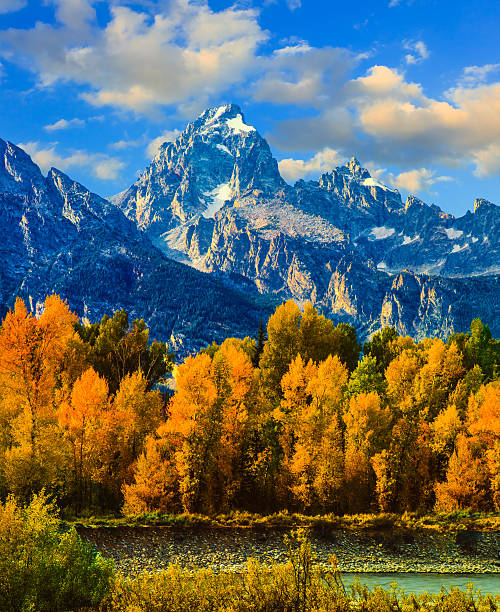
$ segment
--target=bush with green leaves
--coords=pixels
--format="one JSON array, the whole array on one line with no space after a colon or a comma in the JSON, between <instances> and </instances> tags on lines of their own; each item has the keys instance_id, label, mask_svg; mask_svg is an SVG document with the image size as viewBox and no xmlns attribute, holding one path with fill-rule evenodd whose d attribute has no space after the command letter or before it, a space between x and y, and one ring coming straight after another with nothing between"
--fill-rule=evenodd
<instances>
[{"instance_id":1,"label":"bush with green leaves","mask_svg":"<svg viewBox=\"0 0 500 612\"><path fill-rule=\"evenodd\" d=\"M11 496L0 506L0 611L4 612L52 612L74 610L97 606L110 590L113 579L113 561L102 558L89 544L83 543L74 528L64 532L60 530L60 524L55 507L42 492L34 496L28 506L22 506Z\"/></svg>"}]
</instances>

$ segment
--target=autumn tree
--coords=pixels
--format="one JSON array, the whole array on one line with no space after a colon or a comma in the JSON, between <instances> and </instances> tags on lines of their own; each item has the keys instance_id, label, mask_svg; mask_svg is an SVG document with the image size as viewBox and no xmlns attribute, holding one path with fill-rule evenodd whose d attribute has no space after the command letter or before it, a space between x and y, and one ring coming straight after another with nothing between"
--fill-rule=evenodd
<instances>
[{"instance_id":1,"label":"autumn tree","mask_svg":"<svg viewBox=\"0 0 500 612\"><path fill-rule=\"evenodd\" d=\"M348 376L347 370L337 356L329 356L317 366L310 359L307 365L299 354L291 364L282 381L283 396L281 407L276 413L277 419L282 423L283 429L280 439L284 450L284 468L289 474L289 487L295 497L305 508L314 506L339 511L341 506L341 492L344 476L342 433L340 418L341 403Z\"/></svg>"},{"instance_id":2,"label":"autumn tree","mask_svg":"<svg viewBox=\"0 0 500 612\"><path fill-rule=\"evenodd\" d=\"M484 510L490 507L490 488L489 475L486 464L481 455L481 445L477 438L471 438L461 433L457 438L455 450L450 459L445 482L439 482L435 485L436 499L436 509L448 511L468 509L475 510Z\"/></svg>"},{"instance_id":3,"label":"autumn tree","mask_svg":"<svg viewBox=\"0 0 500 612\"><path fill-rule=\"evenodd\" d=\"M146 439L144 451L139 457L135 466L133 482L124 483L122 488L124 499L123 513L127 515L138 515L155 511L163 513L176 512L182 508L179 498L179 489L178 474L175 463L175 455L176 449L172 446L172 441L164 437L158 438L153 435Z\"/></svg>"},{"instance_id":4,"label":"autumn tree","mask_svg":"<svg viewBox=\"0 0 500 612\"><path fill-rule=\"evenodd\" d=\"M158 391L148 391L146 379L140 370L123 378L118 391L105 410L99 414L100 427L96 430L93 437L94 453L94 467L92 473L93 480L104 487L102 494L108 507L117 507L121 501L121 491L123 484L132 481L134 463L143 449L146 437L156 430L162 420L163 401Z\"/></svg>"},{"instance_id":5,"label":"autumn tree","mask_svg":"<svg viewBox=\"0 0 500 612\"><path fill-rule=\"evenodd\" d=\"M392 428L389 446L373 456L371 461L376 477L376 492L380 510L387 512L400 512L420 510L429 508L433 500L433 488L436 469L436 461L435 454L432 448L432 433L428 423L414 418L400 417Z\"/></svg>"},{"instance_id":6,"label":"autumn tree","mask_svg":"<svg viewBox=\"0 0 500 612\"><path fill-rule=\"evenodd\" d=\"M64 458L59 452L58 434L53 425L56 420L55 399L56 386L66 345L73 334L73 326L77 318L59 297L54 295L46 298L42 314L37 318L28 312L22 299L17 299L13 310L8 312L0 330L0 384L2 388L1 409L4 423L8 430L4 437L5 450L4 461L4 475L9 489L22 497L45 486L57 486L58 473L64 468L60 463Z\"/></svg>"},{"instance_id":7,"label":"autumn tree","mask_svg":"<svg viewBox=\"0 0 500 612\"><path fill-rule=\"evenodd\" d=\"M148 383L142 371L139 370L131 374L126 375L122 380L119 388L112 402L112 410L116 415L116 419L122 423L123 446L122 455L129 458L129 462L135 460L142 449L146 437L156 430L162 420L163 401L158 391L154 390L148 390Z\"/></svg>"},{"instance_id":8,"label":"autumn tree","mask_svg":"<svg viewBox=\"0 0 500 612\"><path fill-rule=\"evenodd\" d=\"M218 389L218 401L220 405L220 437L217 453L218 507L226 511L238 504L238 498L245 478L244 467L248 429L251 417L252 405L252 396L255 392L253 370L250 354L237 345L223 343L221 349L213 359L212 370Z\"/></svg>"},{"instance_id":9,"label":"autumn tree","mask_svg":"<svg viewBox=\"0 0 500 612\"><path fill-rule=\"evenodd\" d=\"M77 380L74 385L69 402L62 404L59 409L59 422L72 449L73 465L73 473L75 486L76 506L79 512L85 504L92 504L92 478L100 467L98 457L101 450L99 444L106 413L108 408L108 389L107 382L97 374L93 368L89 368Z\"/></svg>"},{"instance_id":10,"label":"autumn tree","mask_svg":"<svg viewBox=\"0 0 500 612\"><path fill-rule=\"evenodd\" d=\"M455 388L450 395L449 399L449 403L454 404L461 418L464 419L468 408L469 397L477 392L482 385L485 377L480 368L476 363L471 369L467 370L462 378L458 382Z\"/></svg>"},{"instance_id":11,"label":"autumn tree","mask_svg":"<svg viewBox=\"0 0 500 612\"><path fill-rule=\"evenodd\" d=\"M217 388L211 372L212 360L207 354L200 354L193 357L187 357L184 363L180 365L174 373L176 382L176 392L168 406L168 421L158 429L159 438L167 438L175 449L175 465L178 476L180 497L184 508L189 511L199 510L204 506L205 510L209 511L209 502L213 497L213 490L209 489L214 482L214 472L216 471L215 448L220 435L220 422L219 407L217 403Z\"/></svg>"},{"instance_id":12,"label":"autumn tree","mask_svg":"<svg viewBox=\"0 0 500 612\"><path fill-rule=\"evenodd\" d=\"M144 487L149 474L156 489L157 474L166 473L170 483L178 487L177 491L168 491L169 499L179 500L185 510L211 512L220 509L228 510L237 502L243 479L243 463L244 448L247 443L247 426L254 379L252 364L248 355L242 348L241 343L227 341L222 344L214 354L213 359L205 352L189 358L175 370L176 392L168 405L168 420L158 428L156 441L149 441L145 454L139 459L135 473L135 483L125 489L127 508L140 507L139 497L149 509L153 501L145 499Z\"/></svg>"},{"instance_id":13,"label":"autumn tree","mask_svg":"<svg viewBox=\"0 0 500 612\"><path fill-rule=\"evenodd\" d=\"M302 313L299 308L293 301L289 300L277 308L274 314L270 317L267 329L268 339L265 344L260 363L264 387L268 390L270 396L277 404L282 397L281 380L293 359L300 354L306 363L310 360L316 363L324 360L330 355L338 355L342 363L352 370L356 367L360 349L354 328L344 323L334 326L332 321L321 315L317 311L310 303L306 304Z\"/></svg>"},{"instance_id":14,"label":"autumn tree","mask_svg":"<svg viewBox=\"0 0 500 612\"><path fill-rule=\"evenodd\" d=\"M433 439L432 444L433 448L442 458L442 462L446 467L454 450L457 436L465 430L465 426L460 416L458 409L454 403L449 403L437 416L431 423L431 429L433 433Z\"/></svg>"},{"instance_id":15,"label":"autumn tree","mask_svg":"<svg viewBox=\"0 0 500 612\"><path fill-rule=\"evenodd\" d=\"M406 349L391 361L385 372L385 376L387 384L387 393L391 401L392 406L396 413L400 415L409 413L415 409L414 404L413 386L418 372L421 366L421 361L415 351Z\"/></svg>"},{"instance_id":16,"label":"autumn tree","mask_svg":"<svg viewBox=\"0 0 500 612\"><path fill-rule=\"evenodd\" d=\"M346 494L349 512L360 512L369 510L373 500L376 479L370 459L386 447L390 431L391 419L389 411L381 406L380 397L376 392L365 393L361 392L351 397L348 407L343 416L346 428L345 435L345 468Z\"/></svg>"},{"instance_id":17,"label":"autumn tree","mask_svg":"<svg viewBox=\"0 0 500 612\"><path fill-rule=\"evenodd\" d=\"M477 393L470 396L467 417L468 430L471 435L476 437L482 448L481 456L485 458L490 480L490 487L493 501L496 508L500 509L500 381L495 381L481 387Z\"/></svg>"},{"instance_id":18,"label":"autumn tree","mask_svg":"<svg viewBox=\"0 0 500 612\"><path fill-rule=\"evenodd\" d=\"M446 406L448 398L465 372L462 360L462 356L454 342L447 347L441 339L432 339L422 357L425 360L416 377L413 392L420 410L426 410L428 420L435 418L440 411Z\"/></svg>"}]
</instances>

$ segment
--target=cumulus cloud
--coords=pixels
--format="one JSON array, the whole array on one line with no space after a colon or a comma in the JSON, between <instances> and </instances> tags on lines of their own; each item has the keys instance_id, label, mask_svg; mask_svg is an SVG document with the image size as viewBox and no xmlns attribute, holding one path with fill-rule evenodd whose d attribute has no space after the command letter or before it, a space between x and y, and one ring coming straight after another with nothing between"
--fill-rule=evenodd
<instances>
[{"instance_id":1,"label":"cumulus cloud","mask_svg":"<svg viewBox=\"0 0 500 612\"><path fill-rule=\"evenodd\" d=\"M282 176L286 181L292 184L302 178L314 178L322 174L331 170L342 162L342 157L337 150L329 148L325 148L309 159L305 160L289 158L284 159L279 162L279 169Z\"/></svg>"},{"instance_id":2,"label":"cumulus cloud","mask_svg":"<svg viewBox=\"0 0 500 612\"><path fill-rule=\"evenodd\" d=\"M0 14L5 14L9 13L16 12L27 6L27 0L0 0Z\"/></svg>"},{"instance_id":3,"label":"cumulus cloud","mask_svg":"<svg viewBox=\"0 0 500 612\"><path fill-rule=\"evenodd\" d=\"M217 12L212 11L206 1L176 0L160 5L148 12L123 6L110 6L111 18L104 28L99 28L95 22L95 11L88 0L56 0L57 25L38 24L31 30L12 29L0 33L0 41L9 47L9 54L37 72L41 85L51 85L59 81L72 81L85 86L84 99L95 106L112 106L137 111L145 111L157 105L172 105L217 92L241 82L254 67L257 47L269 36L258 26L257 11L233 7ZM75 23L80 25L75 31Z\"/></svg>"},{"instance_id":4,"label":"cumulus cloud","mask_svg":"<svg viewBox=\"0 0 500 612\"><path fill-rule=\"evenodd\" d=\"M500 138L500 82L484 85L466 86L462 83L444 93L440 99L425 95L422 85L407 80L403 72L384 66L371 66L363 76L351 79L340 85L333 105L320 109L316 116L281 121L270 136L271 143L282 150L300 149L312 151L329 147L337 149L347 158L354 153L363 159L375 160L379 164L392 164L411 169L432 163L454 167L473 162L477 176L498 174L497 149Z\"/></svg>"},{"instance_id":5,"label":"cumulus cloud","mask_svg":"<svg viewBox=\"0 0 500 612\"><path fill-rule=\"evenodd\" d=\"M289 119L278 122L273 132L267 134L268 140L280 150L303 150L314 151L334 146L346 152L346 158L354 150L357 140L354 128L354 118L348 108L338 106L324 111L318 116L296 119Z\"/></svg>"},{"instance_id":6,"label":"cumulus cloud","mask_svg":"<svg viewBox=\"0 0 500 612\"><path fill-rule=\"evenodd\" d=\"M426 59L431 55L429 50L423 41L405 41L403 46L409 53L405 55L405 60L407 64L416 64L420 63Z\"/></svg>"},{"instance_id":7,"label":"cumulus cloud","mask_svg":"<svg viewBox=\"0 0 500 612\"><path fill-rule=\"evenodd\" d=\"M45 146L37 141L32 141L25 143L19 143L19 147L26 151L32 158L35 163L40 166L41 170L45 173L49 171L52 166L64 171L74 167L85 167L90 168L93 174L98 178L105 180L114 180L118 178L119 172L125 165L121 160L107 156L103 154L95 154L82 150L74 151L67 155L63 155L56 150L57 143L53 143Z\"/></svg>"},{"instance_id":8,"label":"cumulus cloud","mask_svg":"<svg viewBox=\"0 0 500 612\"><path fill-rule=\"evenodd\" d=\"M399 71L382 65L376 65L369 68L365 76L359 77L347 83L346 88L349 94L349 97L361 103L373 100L391 98L400 100L417 99L424 99L422 87L420 84L405 81L405 75Z\"/></svg>"},{"instance_id":9,"label":"cumulus cloud","mask_svg":"<svg viewBox=\"0 0 500 612\"><path fill-rule=\"evenodd\" d=\"M455 180L451 177L443 175L439 176L436 171L425 168L419 168L400 173L394 176L392 173L387 176L387 182L398 189L403 189L413 194L416 194L424 191L431 193L430 190L431 186L439 182L447 182Z\"/></svg>"},{"instance_id":10,"label":"cumulus cloud","mask_svg":"<svg viewBox=\"0 0 500 612\"><path fill-rule=\"evenodd\" d=\"M147 147L147 155L152 158L156 153L160 146L164 143L173 141L180 135L181 131L177 129L172 130L165 130L157 137L150 142Z\"/></svg>"},{"instance_id":11,"label":"cumulus cloud","mask_svg":"<svg viewBox=\"0 0 500 612\"><path fill-rule=\"evenodd\" d=\"M54 131L63 130L73 127L81 127L85 125L85 121L77 118L70 119L72 120L61 119L51 124L45 125L44 128L45 130L50 132Z\"/></svg>"}]
</instances>

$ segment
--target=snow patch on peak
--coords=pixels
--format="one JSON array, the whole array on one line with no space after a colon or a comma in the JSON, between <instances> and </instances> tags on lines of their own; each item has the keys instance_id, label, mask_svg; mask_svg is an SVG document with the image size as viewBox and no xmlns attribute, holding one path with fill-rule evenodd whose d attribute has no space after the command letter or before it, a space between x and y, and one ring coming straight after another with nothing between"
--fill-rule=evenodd
<instances>
[{"instance_id":1,"label":"snow patch on peak","mask_svg":"<svg viewBox=\"0 0 500 612\"><path fill-rule=\"evenodd\" d=\"M214 122L227 111L228 107L229 106L225 105L220 107L216 110L216 112L209 122Z\"/></svg>"},{"instance_id":2,"label":"snow patch on peak","mask_svg":"<svg viewBox=\"0 0 500 612\"><path fill-rule=\"evenodd\" d=\"M388 191L396 192L397 190L396 189L392 189L381 183L375 179L371 177L364 179L359 183L363 186L368 187L375 187Z\"/></svg>"},{"instance_id":3,"label":"snow patch on peak","mask_svg":"<svg viewBox=\"0 0 500 612\"><path fill-rule=\"evenodd\" d=\"M244 123L242 115L238 114L235 118L229 119L226 122L228 126L234 133L238 134L243 133L248 133L256 130L255 128Z\"/></svg>"},{"instance_id":4,"label":"snow patch on peak","mask_svg":"<svg viewBox=\"0 0 500 612\"><path fill-rule=\"evenodd\" d=\"M385 239L391 237L395 233L395 229L384 226L375 227L370 231L370 235L372 240L380 240Z\"/></svg>"},{"instance_id":5,"label":"snow patch on peak","mask_svg":"<svg viewBox=\"0 0 500 612\"><path fill-rule=\"evenodd\" d=\"M454 239L459 238L463 235L463 231L461 230L456 230L453 228L446 228L444 231L450 240Z\"/></svg>"},{"instance_id":6,"label":"snow patch on peak","mask_svg":"<svg viewBox=\"0 0 500 612\"><path fill-rule=\"evenodd\" d=\"M220 144L217 144L216 147L221 150L228 154L229 155L233 156L233 155L229 149L224 145Z\"/></svg>"},{"instance_id":7,"label":"snow patch on peak","mask_svg":"<svg viewBox=\"0 0 500 612\"><path fill-rule=\"evenodd\" d=\"M228 183L223 183L219 185L210 192L203 194L208 197L212 198L212 202L207 206L206 210L201 213L204 218L214 218L215 214L223 207L225 202L231 198L231 189L229 181Z\"/></svg>"},{"instance_id":8,"label":"snow patch on peak","mask_svg":"<svg viewBox=\"0 0 500 612\"><path fill-rule=\"evenodd\" d=\"M465 244L461 246L457 244L454 244L452 249L451 253L457 253L462 251L468 249L469 245L470 244L466 243Z\"/></svg>"},{"instance_id":9,"label":"snow patch on peak","mask_svg":"<svg viewBox=\"0 0 500 612\"><path fill-rule=\"evenodd\" d=\"M409 236L404 235L402 245L405 245L410 244L416 241L420 240L420 235L416 235L412 238L408 237Z\"/></svg>"}]
</instances>

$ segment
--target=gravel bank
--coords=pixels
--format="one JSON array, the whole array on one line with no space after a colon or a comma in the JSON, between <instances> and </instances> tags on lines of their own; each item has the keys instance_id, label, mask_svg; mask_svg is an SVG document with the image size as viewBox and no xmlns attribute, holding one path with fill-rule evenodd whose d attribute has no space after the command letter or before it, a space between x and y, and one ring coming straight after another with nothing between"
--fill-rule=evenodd
<instances>
[{"instance_id":1,"label":"gravel bank","mask_svg":"<svg viewBox=\"0 0 500 612\"><path fill-rule=\"evenodd\" d=\"M452 573L500 573L500 534L468 531L449 534L395 530L379 532L337 530L323 535L311 534L311 540L320 562L327 562L330 555L336 555L340 570L346 572L429 572ZM212 567L216 572L224 569L239 570L245 565L247 558L254 557L261 561L272 559L282 561L286 559L287 552L283 539L284 531L263 531L241 528L194 530L178 530L167 527L138 527L92 528L79 527L78 531L84 539L91 542L105 556L114 558L118 568L125 573L133 575L143 570L154 571L162 569L173 563L186 567Z\"/></svg>"}]
</instances>

